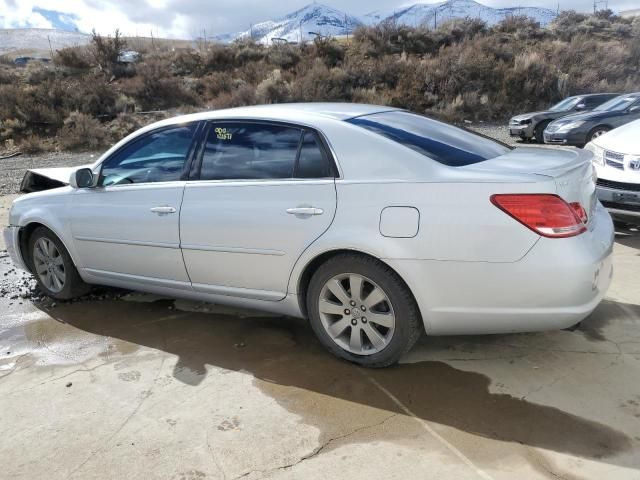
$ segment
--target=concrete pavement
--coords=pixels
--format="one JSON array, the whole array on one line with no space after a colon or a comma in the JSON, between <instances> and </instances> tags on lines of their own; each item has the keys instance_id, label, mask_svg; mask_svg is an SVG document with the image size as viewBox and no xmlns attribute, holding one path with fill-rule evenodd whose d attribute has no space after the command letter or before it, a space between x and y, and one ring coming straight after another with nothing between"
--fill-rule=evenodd
<instances>
[{"instance_id":1,"label":"concrete pavement","mask_svg":"<svg viewBox=\"0 0 640 480\"><path fill-rule=\"evenodd\" d=\"M640 479L640 233L629 233L617 236L614 282L607 300L577 330L514 335L424 338L398 367L368 371L334 359L319 346L305 322L193 303L104 290L91 298L70 304L20 297L19 273L12 271L7 258L0 258L0 278L9 293L0 302L0 478L88 479L95 478L237 479L436 478L440 479L585 478Z\"/></svg>"}]
</instances>

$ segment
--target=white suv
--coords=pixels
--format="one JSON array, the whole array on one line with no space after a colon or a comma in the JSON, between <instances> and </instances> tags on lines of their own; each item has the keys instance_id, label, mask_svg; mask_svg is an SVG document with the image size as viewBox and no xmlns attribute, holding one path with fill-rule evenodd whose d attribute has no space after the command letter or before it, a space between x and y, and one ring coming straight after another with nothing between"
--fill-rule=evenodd
<instances>
[{"instance_id":1,"label":"white suv","mask_svg":"<svg viewBox=\"0 0 640 480\"><path fill-rule=\"evenodd\" d=\"M640 120L636 120L596 138L584 147L594 153L594 162L598 176L597 185L597 194L600 201L618 221L640 224L640 143L638 139L640 135Z\"/></svg>"}]
</instances>

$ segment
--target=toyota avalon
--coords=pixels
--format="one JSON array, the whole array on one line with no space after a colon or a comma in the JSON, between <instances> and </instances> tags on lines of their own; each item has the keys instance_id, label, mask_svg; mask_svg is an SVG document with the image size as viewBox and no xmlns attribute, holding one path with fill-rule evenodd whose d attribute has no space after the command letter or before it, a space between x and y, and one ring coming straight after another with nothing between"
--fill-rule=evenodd
<instances>
[{"instance_id":1,"label":"toyota avalon","mask_svg":"<svg viewBox=\"0 0 640 480\"><path fill-rule=\"evenodd\" d=\"M150 125L121 140L87 168L28 171L22 189L31 192L14 201L4 236L13 263L34 274L42 291L55 299L70 299L87 293L89 285L102 284L307 318L321 343L337 356L365 366L380 367L395 363L422 335L481 334L537 331L570 327L589 315L604 297L612 275L613 224L609 215L597 200L591 151L530 148L518 149L429 118L394 108L349 104L296 104L241 108L181 116Z\"/></svg>"}]
</instances>

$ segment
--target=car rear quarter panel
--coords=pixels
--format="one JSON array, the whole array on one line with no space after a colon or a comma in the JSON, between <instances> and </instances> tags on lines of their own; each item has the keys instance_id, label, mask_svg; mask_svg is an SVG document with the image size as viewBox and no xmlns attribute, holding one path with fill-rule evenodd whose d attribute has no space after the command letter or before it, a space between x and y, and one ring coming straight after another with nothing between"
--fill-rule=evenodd
<instances>
[{"instance_id":1,"label":"car rear quarter panel","mask_svg":"<svg viewBox=\"0 0 640 480\"><path fill-rule=\"evenodd\" d=\"M297 282L305 268L315 257L332 250L346 249L363 252L384 260L423 260L486 263L503 263L516 262L525 256L540 237L495 207L490 201L490 196L495 193L530 192L556 192L552 181L519 184L503 183L450 183L410 182L380 183L337 180L336 184L338 205L335 218L329 230L305 251L295 266L289 289L289 293L297 293ZM390 206L407 206L416 208L419 212L419 226L417 235L411 238L394 238L382 236L379 228L380 216L384 209Z\"/></svg>"}]
</instances>

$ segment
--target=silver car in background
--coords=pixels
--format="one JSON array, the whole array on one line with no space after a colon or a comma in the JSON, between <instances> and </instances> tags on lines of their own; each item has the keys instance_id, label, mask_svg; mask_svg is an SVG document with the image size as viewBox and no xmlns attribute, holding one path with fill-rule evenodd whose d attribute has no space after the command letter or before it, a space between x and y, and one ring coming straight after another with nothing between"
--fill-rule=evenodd
<instances>
[{"instance_id":1,"label":"silver car in background","mask_svg":"<svg viewBox=\"0 0 640 480\"><path fill-rule=\"evenodd\" d=\"M172 118L146 127L119 142L88 168L28 172L23 188L33 192L15 200L4 235L13 262L35 274L42 290L53 298L68 299L86 293L89 284L100 284L274 312L308 319L320 341L337 356L362 365L378 367L392 364L409 350L423 331L430 335L505 333L566 328L588 316L603 298L611 280L613 232L611 217L596 199L591 152L528 148L514 149L490 139L409 112L386 107L345 104L294 104L231 109Z\"/></svg>"}]
</instances>

